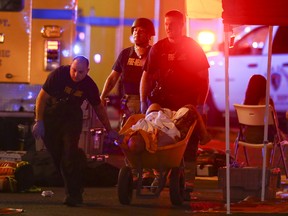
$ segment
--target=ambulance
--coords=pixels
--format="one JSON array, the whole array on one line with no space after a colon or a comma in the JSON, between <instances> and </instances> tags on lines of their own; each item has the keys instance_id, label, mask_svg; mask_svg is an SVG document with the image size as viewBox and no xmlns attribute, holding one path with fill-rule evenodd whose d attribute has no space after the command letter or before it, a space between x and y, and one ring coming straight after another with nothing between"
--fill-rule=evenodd
<instances>
[{"instance_id":1,"label":"ambulance","mask_svg":"<svg viewBox=\"0 0 288 216\"><path fill-rule=\"evenodd\" d=\"M42 84L50 72L62 64L69 64L72 59L72 50L75 39L76 32L77 4L77 0L51 0L47 1L43 0L0 0L0 83L15 83Z\"/></svg>"}]
</instances>

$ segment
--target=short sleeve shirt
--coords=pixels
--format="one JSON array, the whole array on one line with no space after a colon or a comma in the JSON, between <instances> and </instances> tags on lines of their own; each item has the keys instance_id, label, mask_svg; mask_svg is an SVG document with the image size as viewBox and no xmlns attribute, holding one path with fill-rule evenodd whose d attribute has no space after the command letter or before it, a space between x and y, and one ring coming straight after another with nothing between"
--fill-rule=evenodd
<instances>
[{"instance_id":1,"label":"short sleeve shirt","mask_svg":"<svg viewBox=\"0 0 288 216\"><path fill-rule=\"evenodd\" d=\"M181 93L188 93L188 89L198 88L202 80L208 79L208 70L206 74L200 74L200 72L209 68L209 64L206 56L201 47L191 38L184 36L183 37L180 44L173 44L169 42L168 38L163 39L156 43L151 49L146 62L144 69L149 73L153 73L160 84L164 88L166 92Z\"/></svg>"},{"instance_id":2,"label":"short sleeve shirt","mask_svg":"<svg viewBox=\"0 0 288 216\"><path fill-rule=\"evenodd\" d=\"M121 80L123 87L123 93L126 94L139 95L140 82L143 71L144 60L139 58L134 50L134 46L122 50L112 68L114 70L119 73L121 73Z\"/></svg>"},{"instance_id":3,"label":"short sleeve shirt","mask_svg":"<svg viewBox=\"0 0 288 216\"><path fill-rule=\"evenodd\" d=\"M68 99L75 104L81 106L82 102L87 99L92 106L100 104L99 90L95 82L91 78L88 74L83 80L79 82L75 82L71 79L70 74L70 65L61 66L49 74L48 78L42 87L48 94L58 100L63 99Z\"/></svg>"}]
</instances>

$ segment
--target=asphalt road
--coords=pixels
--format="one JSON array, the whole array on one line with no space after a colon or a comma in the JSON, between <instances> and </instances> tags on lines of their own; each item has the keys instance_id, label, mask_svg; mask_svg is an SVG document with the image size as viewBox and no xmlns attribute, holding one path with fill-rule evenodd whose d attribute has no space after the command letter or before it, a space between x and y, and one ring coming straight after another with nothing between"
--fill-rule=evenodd
<instances>
[{"instance_id":1,"label":"asphalt road","mask_svg":"<svg viewBox=\"0 0 288 216\"><path fill-rule=\"evenodd\" d=\"M117 195L117 190L114 186L109 188L86 188L84 196L84 204L80 207L68 207L61 204L64 194L63 188L46 188L53 191L54 195L51 197L42 197L40 193L26 194L0 194L1 201L0 208L7 208L5 207L23 209L23 213L21 215L37 216L41 215L42 216L75 216L90 216L122 215L179 215L192 214L193 212L188 202L183 204L181 207L175 207L171 205L167 190L164 190L161 194L159 198L151 199L144 199L134 198L129 206L122 205L118 202Z\"/></svg>"},{"instance_id":2,"label":"asphalt road","mask_svg":"<svg viewBox=\"0 0 288 216\"><path fill-rule=\"evenodd\" d=\"M82 206L78 207L68 207L62 204L65 193L63 187L40 187L41 192L27 193L0 193L0 216L9 213L19 214L23 216L87 216L140 215L157 215L161 216L172 215L191 215L202 216L207 215L211 216L218 215L227 215L227 210L225 207L226 202L223 198L223 191L218 185L218 178L215 176L202 178L197 177L194 191L192 195L193 201L185 202L180 206L173 206L170 201L169 188L165 188L158 197L151 199L147 199L136 197L135 192L132 201L130 205L123 205L119 203L117 192L117 186L105 187L85 187L84 197L84 202ZM232 203L230 213L237 216L248 215L288 215L288 201L286 196L283 198L276 197L278 199L261 202L258 198L251 198L243 202ZM225 136L223 128L210 130L213 140L206 146L224 150L225 148ZM119 167L123 166L123 157L118 156L109 158L108 162ZM41 191L50 190L55 194L50 197L42 197ZM230 136L232 147L233 141L237 133L237 130L232 130ZM287 189L287 182L284 182L279 190L286 193Z\"/></svg>"},{"instance_id":3,"label":"asphalt road","mask_svg":"<svg viewBox=\"0 0 288 216\"><path fill-rule=\"evenodd\" d=\"M169 187L163 190L158 198L148 199L138 198L134 196L130 205L121 205L118 200L117 191L117 187L109 187L105 188L99 187L95 187L85 188L84 199L84 204L79 207L68 207L62 204L65 190L61 187L40 188L43 190L49 190L53 191L54 195L50 197L43 197L40 192L34 193L0 193L0 215L5 215L5 209L17 215L17 209L21 216L96 216L102 216L137 215L142 216L153 215L170 216L189 215L202 216L207 215L211 216L218 215L226 215L227 211L225 207L225 202L223 199L223 194L221 189L217 188L217 178L213 177L211 178L202 178L197 180L195 191L193 192L192 201L185 202L180 206L173 206L170 201L169 194ZM248 215L288 215L288 201L279 199L263 202L255 199L246 202L232 203L230 213L237 216Z\"/></svg>"}]
</instances>

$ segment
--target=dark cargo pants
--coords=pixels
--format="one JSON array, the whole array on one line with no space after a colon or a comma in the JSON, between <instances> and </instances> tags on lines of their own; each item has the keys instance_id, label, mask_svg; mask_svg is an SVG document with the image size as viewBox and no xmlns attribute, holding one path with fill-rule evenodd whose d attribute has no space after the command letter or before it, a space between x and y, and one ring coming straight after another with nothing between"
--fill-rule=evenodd
<instances>
[{"instance_id":1,"label":"dark cargo pants","mask_svg":"<svg viewBox=\"0 0 288 216\"><path fill-rule=\"evenodd\" d=\"M80 107L69 104L57 104L50 107L46 108L44 118L45 132L44 143L47 149L51 155L57 168L61 172L64 183L66 195L67 197L71 197L80 200L82 199L83 187L83 180L84 172L86 165L86 155L82 150L78 148L78 144L82 128L82 111Z\"/></svg>"}]
</instances>

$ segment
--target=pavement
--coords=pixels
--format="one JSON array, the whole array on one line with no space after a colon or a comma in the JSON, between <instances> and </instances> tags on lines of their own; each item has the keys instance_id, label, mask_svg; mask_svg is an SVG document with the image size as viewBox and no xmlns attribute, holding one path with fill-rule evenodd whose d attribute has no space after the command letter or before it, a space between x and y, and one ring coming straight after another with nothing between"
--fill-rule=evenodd
<instances>
[{"instance_id":1,"label":"pavement","mask_svg":"<svg viewBox=\"0 0 288 216\"><path fill-rule=\"evenodd\" d=\"M195 189L192 195L192 200L188 202L184 202L181 206L173 206L170 201L169 196L169 188L165 188L161 193L159 197L151 199L137 197L133 194L131 205L121 205L118 200L117 193L117 186L109 187L89 187L85 188L84 197L84 204L78 207L68 207L62 204L63 198L65 193L63 187L42 187L40 192L28 193L0 193L0 215L13 214L18 214L24 216L83 216L90 216L136 215L176 215L194 215L198 216L211 215L227 215L226 202L223 198L223 190L218 187L218 180L216 176L211 177L196 177ZM231 203L230 213L237 216L244 215L288 215L288 204L286 183L285 180L274 199L268 200L261 202L259 198L252 196L237 202ZM53 195L45 197L41 195L41 191L53 191Z\"/></svg>"},{"instance_id":2,"label":"pavement","mask_svg":"<svg viewBox=\"0 0 288 216\"><path fill-rule=\"evenodd\" d=\"M170 201L169 187L165 187L158 197L151 199L139 197L134 194L130 205L123 205L119 203L117 191L117 185L106 187L86 187L84 194L84 204L78 207L68 207L62 204L65 192L63 187L47 186L38 186L39 191L35 192L11 193L0 193L0 215L13 214L17 214L25 216L82 216L88 216L139 215L172 215L194 215L198 216L211 215L220 215L232 214L237 216L248 215L288 215L288 182L285 176L281 174L281 184L278 185L275 181L267 186L274 195L262 202L259 195L261 187L256 188L250 188L240 187L234 188L237 192L245 190L248 194L251 192L252 195L247 195L242 199L230 202L230 209L227 208L224 188L219 183L218 176L212 176L196 177L195 185L191 201L184 202L181 206L173 206ZM205 146L225 151L225 136L222 129L214 129L211 133L214 139ZM112 167L121 168L124 164L123 155L110 155L107 161ZM253 155L253 165L257 166L262 160L259 154ZM236 131L232 130L230 137L231 142L230 145L233 153L233 141L236 136ZM248 183L253 180L252 176L245 176L247 178L239 180L240 186L243 181ZM42 191L52 191L52 196L42 196ZM261 185L258 178L256 185ZM239 160L243 160L243 156L239 156ZM236 196L232 192L231 197ZM255 195L255 190L259 190ZM236 177L233 181L237 181Z\"/></svg>"}]
</instances>

